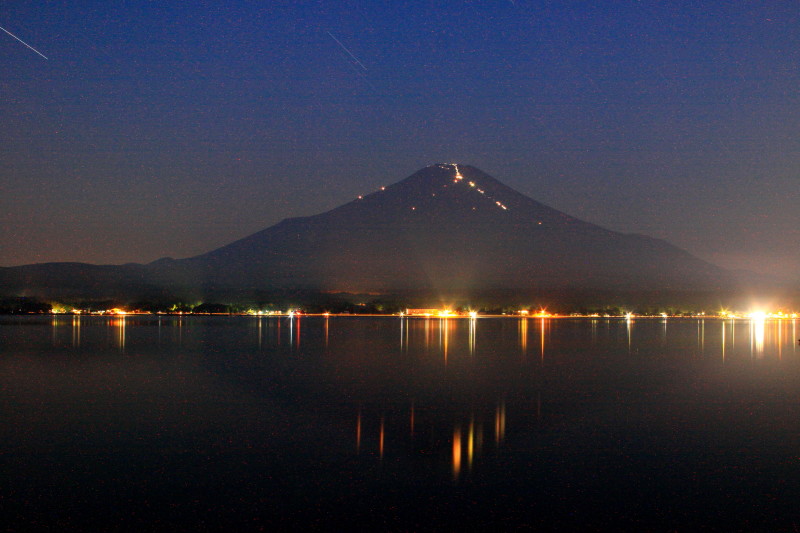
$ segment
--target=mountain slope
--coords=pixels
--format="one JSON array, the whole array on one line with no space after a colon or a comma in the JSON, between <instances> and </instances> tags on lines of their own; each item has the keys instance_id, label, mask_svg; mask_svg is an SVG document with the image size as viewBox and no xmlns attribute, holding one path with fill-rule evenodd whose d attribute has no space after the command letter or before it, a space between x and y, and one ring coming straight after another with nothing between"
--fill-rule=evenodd
<instances>
[{"instance_id":1,"label":"mountain slope","mask_svg":"<svg viewBox=\"0 0 800 533\"><path fill-rule=\"evenodd\" d=\"M145 265L97 265L54 263L0 269L0 295L79 296L96 297L129 295L134 298L182 294L198 297L286 290L333 292L402 292L466 294L502 289L529 290L593 289L633 291L734 289L732 275L664 241L640 235L621 234L571 217L521 194L472 166L436 163L394 184L319 215L288 219L209 253L186 259L164 259Z\"/></svg>"},{"instance_id":2,"label":"mountain slope","mask_svg":"<svg viewBox=\"0 0 800 533\"><path fill-rule=\"evenodd\" d=\"M426 168L397 183L322 214L290 219L209 253L185 260L168 261L152 266L161 283L183 283L200 280L217 288L293 287L326 291L465 290L501 288L578 288L679 289L712 288L731 281L727 272L663 241L638 235L625 235L576 219L520 194L472 166L440 163Z\"/></svg>"}]
</instances>

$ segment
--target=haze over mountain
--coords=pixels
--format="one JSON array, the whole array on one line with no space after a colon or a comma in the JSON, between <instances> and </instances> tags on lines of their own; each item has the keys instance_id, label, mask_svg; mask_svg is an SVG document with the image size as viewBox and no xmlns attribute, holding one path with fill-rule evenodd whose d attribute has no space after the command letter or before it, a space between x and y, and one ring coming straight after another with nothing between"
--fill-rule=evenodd
<instances>
[{"instance_id":1,"label":"haze over mountain","mask_svg":"<svg viewBox=\"0 0 800 533\"><path fill-rule=\"evenodd\" d=\"M640 235L618 233L575 218L528 198L472 166L451 163L428 166L403 180L327 212L308 217L292 218L201 256L178 260L167 258L145 265L103 266L53 263L1 269L0 278L6 293L60 291L78 295L83 289L97 295L103 291L166 291L179 288L204 291L300 289L325 292L384 293L403 291L430 291L452 293L506 289L712 290L732 286L733 275L664 241Z\"/></svg>"}]
</instances>

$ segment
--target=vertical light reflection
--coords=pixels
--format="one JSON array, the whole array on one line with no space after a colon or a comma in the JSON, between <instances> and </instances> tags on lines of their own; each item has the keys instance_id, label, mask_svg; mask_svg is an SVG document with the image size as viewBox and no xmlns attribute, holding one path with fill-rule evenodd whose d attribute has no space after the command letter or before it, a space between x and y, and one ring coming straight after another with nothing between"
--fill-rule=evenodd
<instances>
[{"instance_id":1,"label":"vertical light reflection","mask_svg":"<svg viewBox=\"0 0 800 533\"><path fill-rule=\"evenodd\" d=\"M662 323L663 323L662 338L662 346L666 344L667 334L667 330L668 320L667 318L663 318Z\"/></svg>"},{"instance_id":2,"label":"vertical light reflection","mask_svg":"<svg viewBox=\"0 0 800 533\"><path fill-rule=\"evenodd\" d=\"M792 319L792 332L793 330L792 338L793 354L797 353L796 352L797 347L800 343L800 339L798 339L796 329L796 319ZM794 342L795 339L797 339L797 342Z\"/></svg>"},{"instance_id":3,"label":"vertical light reflection","mask_svg":"<svg viewBox=\"0 0 800 533\"><path fill-rule=\"evenodd\" d=\"M290 313L289 320L289 341L290 347L294 345L294 314Z\"/></svg>"},{"instance_id":4,"label":"vertical light reflection","mask_svg":"<svg viewBox=\"0 0 800 533\"><path fill-rule=\"evenodd\" d=\"M506 418L505 406L505 402L499 402L497 406L495 416L495 442L499 445L502 441L504 439Z\"/></svg>"},{"instance_id":5,"label":"vertical light reflection","mask_svg":"<svg viewBox=\"0 0 800 533\"><path fill-rule=\"evenodd\" d=\"M442 345L444 360L446 364L448 360L449 335L450 321L448 318L440 319L440 337L442 340Z\"/></svg>"},{"instance_id":6,"label":"vertical light reflection","mask_svg":"<svg viewBox=\"0 0 800 533\"><path fill-rule=\"evenodd\" d=\"M124 315L117 318L115 324L112 320L112 322L118 329L118 345L121 352L124 352L125 348L126 340L126 319Z\"/></svg>"},{"instance_id":7,"label":"vertical light reflection","mask_svg":"<svg viewBox=\"0 0 800 533\"><path fill-rule=\"evenodd\" d=\"M384 416L381 416L380 424L379 443L379 456L382 461L384 454L385 427L385 423Z\"/></svg>"},{"instance_id":8,"label":"vertical light reflection","mask_svg":"<svg viewBox=\"0 0 800 533\"><path fill-rule=\"evenodd\" d=\"M777 338L778 348L778 354L779 360L782 359L782 352L783 334L782 336L783 330L783 321L776 321L774 324L777 329L778 335L777 334L778 340Z\"/></svg>"},{"instance_id":9,"label":"vertical light reflection","mask_svg":"<svg viewBox=\"0 0 800 533\"><path fill-rule=\"evenodd\" d=\"M705 329L705 319L701 319L699 323L700 331L700 350L701 356L704 355L704 349L705 341L704 337Z\"/></svg>"},{"instance_id":10,"label":"vertical light reflection","mask_svg":"<svg viewBox=\"0 0 800 533\"><path fill-rule=\"evenodd\" d=\"M405 352L405 331L406 327L405 322L405 317L401 315L400 320L400 346L401 352Z\"/></svg>"},{"instance_id":11,"label":"vertical light reflection","mask_svg":"<svg viewBox=\"0 0 800 533\"><path fill-rule=\"evenodd\" d=\"M298 349L300 345L300 341L301 325L302 321L300 316L297 317L296 330L296 346Z\"/></svg>"},{"instance_id":12,"label":"vertical light reflection","mask_svg":"<svg viewBox=\"0 0 800 533\"><path fill-rule=\"evenodd\" d=\"M325 340L325 348L327 349L329 345L329 316L326 315L325 318L324 328Z\"/></svg>"},{"instance_id":13,"label":"vertical light reflection","mask_svg":"<svg viewBox=\"0 0 800 533\"><path fill-rule=\"evenodd\" d=\"M458 479L461 469L462 452L461 437L461 428L457 425L454 429L452 449L452 466L454 479Z\"/></svg>"},{"instance_id":14,"label":"vertical light reflection","mask_svg":"<svg viewBox=\"0 0 800 533\"><path fill-rule=\"evenodd\" d=\"M410 416L410 434L412 438L414 437L415 429L415 405L413 399L411 403Z\"/></svg>"},{"instance_id":15,"label":"vertical light reflection","mask_svg":"<svg viewBox=\"0 0 800 533\"><path fill-rule=\"evenodd\" d=\"M467 444L467 451L468 469L471 470L473 465L475 446L475 430L474 413L471 417L468 431Z\"/></svg>"},{"instance_id":16,"label":"vertical light reflection","mask_svg":"<svg viewBox=\"0 0 800 533\"><path fill-rule=\"evenodd\" d=\"M80 315L73 315L72 322L72 346L76 348L80 346L81 329L81 319Z\"/></svg>"},{"instance_id":17,"label":"vertical light reflection","mask_svg":"<svg viewBox=\"0 0 800 533\"><path fill-rule=\"evenodd\" d=\"M630 355L631 351L632 337L631 332L632 327L631 329L632 320L630 315L629 313L626 317L627 344L628 348L628 352Z\"/></svg>"},{"instance_id":18,"label":"vertical light reflection","mask_svg":"<svg viewBox=\"0 0 800 533\"><path fill-rule=\"evenodd\" d=\"M263 334L262 330L263 326L263 321L262 317L257 317L258 323L258 347L260 351L262 347L262 342Z\"/></svg>"},{"instance_id":19,"label":"vertical light reflection","mask_svg":"<svg viewBox=\"0 0 800 533\"><path fill-rule=\"evenodd\" d=\"M723 320L722 323L721 334L722 332L722 340L721 344L722 350L722 360L724 363L726 355L725 353L726 345L726 327L725 320Z\"/></svg>"},{"instance_id":20,"label":"vertical light reflection","mask_svg":"<svg viewBox=\"0 0 800 533\"><path fill-rule=\"evenodd\" d=\"M359 455L361 446L362 426L362 419L361 410L359 409L358 411L356 425L356 451Z\"/></svg>"},{"instance_id":21,"label":"vertical light reflection","mask_svg":"<svg viewBox=\"0 0 800 533\"><path fill-rule=\"evenodd\" d=\"M519 335L519 341L521 352L523 356L527 355L528 326L528 320L525 316L519 319L518 327Z\"/></svg>"},{"instance_id":22,"label":"vertical light reflection","mask_svg":"<svg viewBox=\"0 0 800 533\"><path fill-rule=\"evenodd\" d=\"M471 317L469 320L469 352L472 357L475 353L476 341L476 321L477 321L476 317Z\"/></svg>"},{"instance_id":23,"label":"vertical light reflection","mask_svg":"<svg viewBox=\"0 0 800 533\"><path fill-rule=\"evenodd\" d=\"M178 323L178 343L179 347L182 347L183 322L183 316L179 314Z\"/></svg>"},{"instance_id":24,"label":"vertical light reflection","mask_svg":"<svg viewBox=\"0 0 800 533\"><path fill-rule=\"evenodd\" d=\"M765 319L761 318L751 318L750 326L751 334L751 357L756 356L760 357L763 356L765 335Z\"/></svg>"},{"instance_id":25,"label":"vertical light reflection","mask_svg":"<svg viewBox=\"0 0 800 533\"><path fill-rule=\"evenodd\" d=\"M57 344L57 335L56 331L59 324L58 320L56 316L53 316L51 322L51 341L54 348Z\"/></svg>"},{"instance_id":26,"label":"vertical light reflection","mask_svg":"<svg viewBox=\"0 0 800 533\"><path fill-rule=\"evenodd\" d=\"M540 322L540 342L541 344L540 349L540 353L541 361L544 362L545 348L545 330L546 326L545 319L541 317Z\"/></svg>"}]
</instances>

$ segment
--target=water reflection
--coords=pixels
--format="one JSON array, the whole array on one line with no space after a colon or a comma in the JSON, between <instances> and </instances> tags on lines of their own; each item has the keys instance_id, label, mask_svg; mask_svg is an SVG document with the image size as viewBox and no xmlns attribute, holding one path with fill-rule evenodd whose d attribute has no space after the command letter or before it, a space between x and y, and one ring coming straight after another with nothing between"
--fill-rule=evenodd
<instances>
[{"instance_id":1,"label":"water reflection","mask_svg":"<svg viewBox=\"0 0 800 533\"><path fill-rule=\"evenodd\" d=\"M126 317L123 315L110 319L109 322L109 326L116 329L116 342L120 352L124 352L126 343Z\"/></svg>"},{"instance_id":2,"label":"water reflection","mask_svg":"<svg viewBox=\"0 0 800 533\"><path fill-rule=\"evenodd\" d=\"M456 479L460 476L462 455L461 442L461 430L459 426L455 426L452 443L452 465L453 475Z\"/></svg>"},{"instance_id":3,"label":"water reflection","mask_svg":"<svg viewBox=\"0 0 800 533\"><path fill-rule=\"evenodd\" d=\"M190 353L192 363L209 365L204 375L220 382L228 381L257 398L267 397L295 412L323 413L326 421L340 422L346 453L359 455L359 461L386 461L408 453L435 459L448 476L462 480L500 450L516 449L520 433L532 434L560 414L565 427L580 409L581 423L592 424L596 413L614 421L620 404L607 401L637 387L639 377L646 374L642 360L657 366L660 378L674 386L675 369L689 367L700 376L707 367L730 373L743 368L755 376L764 361L800 367L797 320L684 318L588 319L528 318L397 318L259 317L254 320L237 318L131 317L68 316L40 318L39 344L51 352L62 350L78 353L126 352L138 354L151 348L154 361L169 353ZM537 362L537 350L543 363L546 354L551 365ZM337 321L332 335L331 320Z\"/></svg>"},{"instance_id":4,"label":"water reflection","mask_svg":"<svg viewBox=\"0 0 800 533\"><path fill-rule=\"evenodd\" d=\"M356 430L356 454L360 453L361 446L362 426L362 420L361 411L360 408L357 415Z\"/></svg>"},{"instance_id":5,"label":"water reflection","mask_svg":"<svg viewBox=\"0 0 800 533\"><path fill-rule=\"evenodd\" d=\"M474 356L476 347L476 340L477 318L473 316L469 320L469 337L468 342L469 352L470 356Z\"/></svg>"},{"instance_id":6,"label":"water reflection","mask_svg":"<svg viewBox=\"0 0 800 533\"><path fill-rule=\"evenodd\" d=\"M764 353L765 329L765 318L752 318L750 321L750 334L751 342L750 346L751 352L751 357L763 357Z\"/></svg>"},{"instance_id":7,"label":"water reflection","mask_svg":"<svg viewBox=\"0 0 800 533\"><path fill-rule=\"evenodd\" d=\"M726 334L726 322L724 319L721 323L721 341L722 359L724 363L725 357Z\"/></svg>"},{"instance_id":8,"label":"water reflection","mask_svg":"<svg viewBox=\"0 0 800 533\"><path fill-rule=\"evenodd\" d=\"M545 339L546 323L545 318L540 318L540 342L541 346L540 353L540 357L542 362L544 361L545 351Z\"/></svg>"},{"instance_id":9,"label":"water reflection","mask_svg":"<svg viewBox=\"0 0 800 533\"><path fill-rule=\"evenodd\" d=\"M700 352L701 356L704 355L705 347L705 319L700 319L698 322L699 333L698 338L699 336L699 342Z\"/></svg>"},{"instance_id":10,"label":"water reflection","mask_svg":"<svg viewBox=\"0 0 800 533\"><path fill-rule=\"evenodd\" d=\"M501 401L498 405L495 412L495 442L499 445L503 440L505 435L506 423L506 414L505 403Z\"/></svg>"}]
</instances>

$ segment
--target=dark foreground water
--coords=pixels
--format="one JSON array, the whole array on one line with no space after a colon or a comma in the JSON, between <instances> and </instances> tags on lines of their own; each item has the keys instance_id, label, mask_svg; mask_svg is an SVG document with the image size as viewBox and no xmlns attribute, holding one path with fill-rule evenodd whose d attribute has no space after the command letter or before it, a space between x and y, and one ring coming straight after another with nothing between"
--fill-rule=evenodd
<instances>
[{"instance_id":1,"label":"dark foreground water","mask_svg":"<svg viewBox=\"0 0 800 533\"><path fill-rule=\"evenodd\" d=\"M732 321L685 319L476 319L181 317L69 317L0 318L0 525L0 529L239 530L309 525L321 529L410 530L511 528L677 530L800 530L800 352L797 321Z\"/></svg>"}]
</instances>

